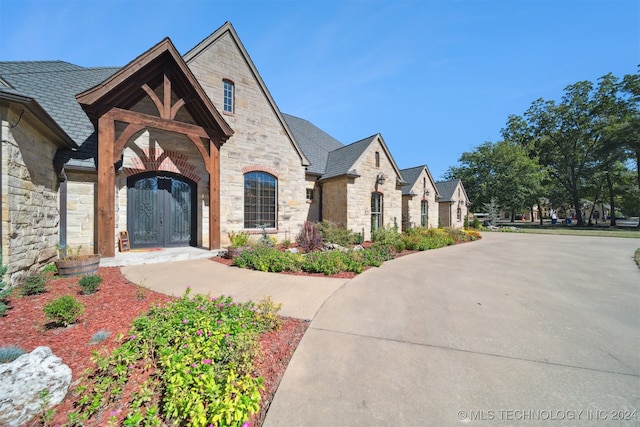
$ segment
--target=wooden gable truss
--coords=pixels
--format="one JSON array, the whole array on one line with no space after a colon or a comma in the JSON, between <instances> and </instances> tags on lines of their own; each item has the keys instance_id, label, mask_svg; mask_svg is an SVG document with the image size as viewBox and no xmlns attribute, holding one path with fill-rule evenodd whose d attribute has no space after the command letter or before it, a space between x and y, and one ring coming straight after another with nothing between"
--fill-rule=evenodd
<instances>
[{"instance_id":1,"label":"wooden gable truss","mask_svg":"<svg viewBox=\"0 0 640 427\"><path fill-rule=\"evenodd\" d=\"M219 150L223 144L234 132L213 105L169 39L165 39L130 63L104 82L76 96L77 100L96 126L98 135L98 193L96 210L97 226L97 250L103 257L115 256L115 164L120 160L126 143L146 128L151 128L184 135L195 145L203 159L209 178L209 238L210 250L220 246L220 163ZM149 97L157 109L157 116L130 110L133 106L145 97ZM177 120L178 112L184 108L193 119L193 123ZM125 130L116 136L116 122L127 124Z\"/></svg>"}]
</instances>

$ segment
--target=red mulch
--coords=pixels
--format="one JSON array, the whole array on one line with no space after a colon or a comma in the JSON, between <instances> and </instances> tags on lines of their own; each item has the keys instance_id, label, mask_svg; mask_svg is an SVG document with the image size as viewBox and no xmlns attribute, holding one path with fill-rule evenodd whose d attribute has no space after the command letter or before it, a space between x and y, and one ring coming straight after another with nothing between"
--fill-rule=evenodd
<instances>
[{"instance_id":1,"label":"red mulch","mask_svg":"<svg viewBox=\"0 0 640 427\"><path fill-rule=\"evenodd\" d=\"M115 348L118 335L127 333L132 320L145 312L153 305L168 302L172 297L143 288L128 281L121 273L118 267L102 267L98 274L104 279L96 294L81 296L77 278L60 278L53 275L47 283L47 292L40 295L21 297L15 291L10 300L10 308L4 317L0 317L0 346L17 346L29 352L38 346L48 346L72 371L72 387L65 400L57 407L55 416L48 425L63 425L67 420L67 413L73 411L74 399L72 389L79 384L84 371L92 366L90 356L95 351L102 353L109 352ZM263 351L262 355L256 362L256 373L264 378L265 389L262 394L261 412L251 419L251 426L261 425L287 365L308 326L306 321L284 317L281 330L262 335L260 341ZM71 294L84 305L85 311L77 323L66 328L53 328L48 324L42 310L48 302L65 294ZM91 337L98 331L109 331L109 337L99 344L90 344ZM107 416L97 421L86 426L103 426ZM105 409L104 414L123 409L119 406ZM41 425L36 420L28 425ZM125 411L118 411L124 416ZM137 380L129 382L138 384Z\"/></svg>"}]
</instances>

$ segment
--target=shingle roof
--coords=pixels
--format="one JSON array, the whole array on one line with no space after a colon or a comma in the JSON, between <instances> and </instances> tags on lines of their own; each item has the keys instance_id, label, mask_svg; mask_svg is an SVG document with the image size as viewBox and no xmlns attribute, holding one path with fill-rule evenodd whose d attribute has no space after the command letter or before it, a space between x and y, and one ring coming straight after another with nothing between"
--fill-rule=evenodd
<instances>
[{"instance_id":1,"label":"shingle roof","mask_svg":"<svg viewBox=\"0 0 640 427\"><path fill-rule=\"evenodd\" d=\"M283 113L283 117L298 143L304 154L311 163L307 168L308 173L321 175L325 173L330 152L343 147L343 144L314 125L307 120Z\"/></svg>"},{"instance_id":2,"label":"shingle roof","mask_svg":"<svg viewBox=\"0 0 640 427\"><path fill-rule=\"evenodd\" d=\"M461 184L461 180L455 179L457 180L453 180L438 182L436 184L437 189L441 197L439 201L442 202L453 201L453 197L456 189L459 184Z\"/></svg>"},{"instance_id":3,"label":"shingle roof","mask_svg":"<svg viewBox=\"0 0 640 427\"><path fill-rule=\"evenodd\" d=\"M402 188L402 195L409 195L416 182L419 178L422 172L426 166L422 165L416 167L399 170L403 178L408 184Z\"/></svg>"},{"instance_id":4,"label":"shingle roof","mask_svg":"<svg viewBox=\"0 0 640 427\"><path fill-rule=\"evenodd\" d=\"M376 134L330 152L327 162L327 167L322 179L326 179L347 174L347 173L351 172L355 163L378 135Z\"/></svg>"},{"instance_id":5,"label":"shingle roof","mask_svg":"<svg viewBox=\"0 0 640 427\"><path fill-rule=\"evenodd\" d=\"M61 61L22 61L20 62L0 62L0 78L11 86L17 93L35 99L66 133L74 141L80 146L79 150L68 154L69 165L95 167L94 159L97 152L95 128L76 100L75 95L100 83L120 69L116 67L86 68Z\"/></svg>"}]
</instances>

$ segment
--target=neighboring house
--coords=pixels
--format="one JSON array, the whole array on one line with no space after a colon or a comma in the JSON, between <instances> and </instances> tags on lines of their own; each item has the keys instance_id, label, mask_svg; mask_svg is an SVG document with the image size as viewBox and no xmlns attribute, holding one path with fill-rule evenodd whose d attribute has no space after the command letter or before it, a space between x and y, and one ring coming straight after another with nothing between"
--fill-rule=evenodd
<instances>
[{"instance_id":1,"label":"neighboring house","mask_svg":"<svg viewBox=\"0 0 640 427\"><path fill-rule=\"evenodd\" d=\"M442 227L462 228L464 225L464 219L468 214L469 201L461 180L448 180L450 181L437 182L436 186L440 195L439 204L439 220Z\"/></svg>"},{"instance_id":2,"label":"neighboring house","mask_svg":"<svg viewBox=\"0 0 640 427\"><path fill-rule=\"evenodd\" d=\"M439 206L438 201L440 197L434 180L427 166L423 165L415 167L404 169L400 171L404 179L408 185L404 186L402 192L402 224L403 230L410 228L420 227L429 228L438 228Z\"/></svg>"}]
</instances>

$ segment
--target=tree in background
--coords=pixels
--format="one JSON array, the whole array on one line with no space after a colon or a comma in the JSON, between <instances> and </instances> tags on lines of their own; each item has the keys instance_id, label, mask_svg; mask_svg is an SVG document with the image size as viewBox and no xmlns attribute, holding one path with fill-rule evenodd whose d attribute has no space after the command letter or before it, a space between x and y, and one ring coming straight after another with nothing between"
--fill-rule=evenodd
<instances>
[{"instance_id":1,"label":"tree in background","mask_svg":"<svg viewBox=\"0 0 640 427\"><path fill-rule=\"evenodd\" d=\"M541 167L535 158L531 158L525 148L512 142L502 141L496 143L486 142L478 147L473 151L463 153L459 161L459 166L449 168L445 175L446 179L461 179L470 198L476 206L496 205L510 213L513 222L515 213L522 213L523 209L530 210L534 204L540 204L540 198L544 195L542 183L546 176L545 168Z\"/></svg>"},{"instance_id":2,"label":"tree in background","mask_svg":"<svg viewBox=\"0 0 640 427\"><path fill-rule=\"evenodd\" d=\"M616 188L612 171L623 158L622 128L631 133L637 124L638 112L638 76L625 76L622 86L612 74L601 77L597 86L585 80L568 86L560 102L537 99L522 116L510 115L502 133L505 140L524 147L532 159L536 159L549 173L551 184L559 187L575 210L578 225L584 225L582 210L582 199L594 198L594 182L604 176L613 214L615 207ZM635 92L636 102L629 102ZM630 143L631 150L636 146Z\"/></svg>"}]
</instances>

